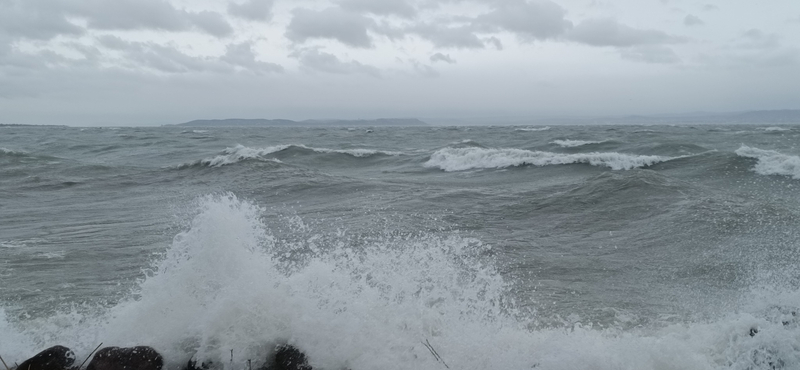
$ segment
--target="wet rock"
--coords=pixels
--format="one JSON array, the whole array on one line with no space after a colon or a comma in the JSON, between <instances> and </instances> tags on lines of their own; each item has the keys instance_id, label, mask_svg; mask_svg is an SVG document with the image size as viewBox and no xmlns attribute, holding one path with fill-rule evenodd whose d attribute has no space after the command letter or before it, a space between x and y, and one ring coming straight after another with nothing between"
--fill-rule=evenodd
<instances>
[{"instance_id":1,"label":"wet rock","mask_svg":"<svg viewBox=\"0 0 800 370\"><path fill-rule=\"evenodd\" d=\"M44 350L27 360L18 365L17 370L67 370L72 366L75 361L75 354L67 347L57 345Z\"/></svg>"},{"instance_id":2,"label":"wet rock","mask_svg":"<svg viewBox=\"0 0 800 370\"><path fill-rule=\"evenodd\" d=\"M264 368L262 370L313 370L313 368L309 365L305 354L293 346L289 345L279 345L276 349L273 362Z\"/></svg>"},{"instance_id":3,"label":"wet rock","mask_svg":"<svg viewBox=\"0 0 800 370\"><path fill-rule=\"evenodd\" d=\"M123 348L117 347L106 347L99 350L90 362L86 370L161 370L163 366L163 358L157 351L150 347L144 346L139 346L135 347L127 347Z\"/></svg>"}]
</instances>

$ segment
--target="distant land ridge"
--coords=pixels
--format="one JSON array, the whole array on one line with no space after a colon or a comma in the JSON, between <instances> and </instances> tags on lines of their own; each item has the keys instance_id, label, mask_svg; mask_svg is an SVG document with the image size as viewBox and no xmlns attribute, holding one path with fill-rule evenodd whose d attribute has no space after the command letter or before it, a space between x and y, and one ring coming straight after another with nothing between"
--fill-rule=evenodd
<instances>
[{"instance_id":1,"label":"distant land ridge","mask_svg":"<svg viewBox=\"0 0 800 370\"><path fill-rule=\"evenodd\" d=\"M336 119L294 121L285 119L225 119L195 120L175 125L177 126L210 127L296 127L319 126L427 126L427 123L415 118L382 118L377 119L342 120Z\"/></svg>"}]
</instances>

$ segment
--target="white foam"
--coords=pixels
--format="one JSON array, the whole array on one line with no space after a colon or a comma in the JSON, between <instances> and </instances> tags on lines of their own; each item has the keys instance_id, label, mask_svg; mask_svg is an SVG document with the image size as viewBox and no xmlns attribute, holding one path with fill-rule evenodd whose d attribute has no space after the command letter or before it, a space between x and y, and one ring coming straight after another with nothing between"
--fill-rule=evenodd
<instances>
[{"instance_id":1,"label":"white foam","mask_svg":"<svg viewBox=\"0 0 800 370\"><path fill-rule=\"evenodd\" d=\"M256 368L274 343L290 342L306 353L315 369L403 369L442 370L445 364L437 362L422 342L429 341L450 369L482 370L497 369L696 370L767 369L767 357L779 357L787 369L799 368L797 327L747 313L724 315L715 321L628 330L602 329L574 322L564 327L535 330L525 329L532 316L521 317L510 302L506 284L485 254L489 247L460 235L378 236L359 240L363 246L356 247L345 231L330 235L318 233L300 220L263 219L264 209L229 194L201 198L189 229L177 235L152 272L128 298L110 308L70 310L52 317L28 320L12 318L0 306L0 347L7 362L20 362L45 347L56 344L68 345L82 359L101 341L107 346L151 345L166 356L167 366L181 366L195 353L198 360L214 359L228 370L246 370L246 359L253 359ZM298 230L293 242L277 239L269 234L270 225ZM753 338L747 334L753 325L761 331ZM289 258L307 252L307 258ZM231 348L235 359L229 363Z\"/></svg>"},{"instance_id":2,"label":"white foam","mask_svg":"<svg viewBox=\"0 0 800 370\"><path fill-rule=\"evenodd\" d=\"M545 127L532 127L520 128L514 129L517 131L535 132L540 131L546 131L552 129L548 126L543 126Z\"/></svg>"},{"instance_id":3,"label":"white foam","mask_svg":"<svg viewBox=\"0 0 800 370\"><path fill-rule=\"evenodd\" d=\"M601 141L594 141L572 140L555 140L550 143L567 148L576 147L593 144L598 144L602 143L607 142L607 140Z\"/></svg>"},{"instance_id":4,"label":"white foam","mask_svg":"<svg viewBox=\"0 0 800 370\"><path fill-rule=\"evenodd\" d=\"M567 154L517 149L504 149L472 148L444 148L436 151L424 165L426 167L437 168L447 171L460 171L474 169L503 168L515 166L528 165L540 166L584 163L596 166L604 166L616 170L629 170L635 168L643 167L674 159L670 157L625 154L612 152L604 153L599 152Z\"/></svg>"},{"instance_id":5,"label":"white foam","mask_svg":"<svg viewBox=\"0 0 800 370\"><path fill-rule=\"evenodd\" d=\"M281 145L258 149L249 148L242 145L237 145L232 148L226 148L223 152L223 154L210 158L203 159L199 163L206 166L213 167L217 167L237 163L245 160L252 159L267 160L279 163L281 162L276 159L267 159L262 157L270 154L287 149L291 145Z\"/></svg>"},{"instance_id":6,"label":"white foam","mask_svg":"<svg viewBox=\"0 0 800 370\"><path fill-rule=\"evenodd\" d=\"M773 127L768 127L758 128L761 130L769 132L774 132L791 131L791 128L786 127L772 126Z\"/></svg>"},{"instance_id":7,"label":"white foam","mask_svg":"<svg viewBox=\"0 0 800 370\"><path fill-rule=\"evenodd\" d=\"M734 152L741 157L754 158L758 160L754 169L755 172L762 175L780 175L792 177L794 179L800 179L800 156L795 156L787 155L771 150L764 150L750 147L742 144L741 147Z\"/></svg>"}]
</instances>

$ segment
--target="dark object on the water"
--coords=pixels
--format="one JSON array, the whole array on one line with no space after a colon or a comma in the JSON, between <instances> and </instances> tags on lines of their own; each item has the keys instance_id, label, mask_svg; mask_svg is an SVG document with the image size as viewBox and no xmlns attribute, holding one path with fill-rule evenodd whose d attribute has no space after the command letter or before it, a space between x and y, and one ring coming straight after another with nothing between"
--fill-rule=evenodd
<instances>
[{"instance_id":1,"label":"dark object on the water","mask_svg":"<svg viewBox=\"0 0 800 370\"><path fill-rule=\"evenodd\" d=\"M18 365L17 370L68 370L73 364L75 360L75 354L67 347L57 345L44 350L27 360Z\"/></svg>"},{"instance_id":2,"label":"dark object on the water","mask_svg":"<svg viewBox=\"0 0 800 370\"><path fill-rule=\"evenodd\" d=\"M118 347L108 347L100 349L88 365L86 370L161 370L163 365L163 358L157 351L150 347L143 346L122 348Z\"/></svg>"},{"instance_id":3,"label":"dark object on the water","mask_svg":"<svg viewBox=\"0 0 800 370\"><path fill-rule=\"evenodd\" d=\"M209 361L207 362L203 362L198 365L196 360L189 360L186 366L181 370L205 370L220 369L222 368L218 366L213 362Z\"/></svg>"},{"instance_id":4,"label":"dark object on the water","mask_svg":"<svg viewBox=\"0 0 800 370\"><path fill-rule=\"evenodd\" d=\"M753 327L749 330L749 334L752 338L753 337L759 332L758 328L754 327Z\"/></svg>"},{"instance_id":5,"label":"dark object on the water","mask_svg":"<svg viewBox=\"0 0 800 370\"><path fill-rule=\"evenodd\" d=\"M309 365L305 354L293 346L289 345L280 345L276 347L276 351L273 362L265 367L264 370L313 370L313 368Z\"/></svg>"}]
</instances>

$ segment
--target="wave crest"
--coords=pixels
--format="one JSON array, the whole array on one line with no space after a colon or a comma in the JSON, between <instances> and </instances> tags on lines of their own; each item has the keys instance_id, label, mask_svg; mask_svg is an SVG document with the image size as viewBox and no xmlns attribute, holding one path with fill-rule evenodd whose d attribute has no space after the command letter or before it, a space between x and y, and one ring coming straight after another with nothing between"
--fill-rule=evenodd
<instances>
[{"instance_id":1,"label":"wave crest","mask_svg":"<svg viewBox=\"0 0 800 370\"><path fill-rule=\"evenodd\" d=\"M599 144L607 142L609 140L597 141L572 140L555 140L550 143L558 145L567 148L577 147L582 146L594 144Z\"/></svg>"},{"instance_id":2,"label":"wave crest","mask_svg":"<svg viewBox=\"0 0 800 370\"><path fill-rule=\"evenodd\" d=\"M604 153L598 152L568 154L526 150L509 148L505 149L479 148L444 148L434 152L424 166L431 168L438 168L448 172L475 169L502 168L525 165L543 166L569 164L589 164L595 166L604 166L616 170L627 170L644 167L676 158L670 157L626 154L611 152Z\"/></svg>"},{"instance_id":3,"label":"wave crest","mask_svg":"<svg viewBox=\"0 0 800 370\"><path fill-rule=\"evenodd\" d=\"M252 159L272 161L278 163L284 163L276 158L266 159L265 156L294 148L310 151L316 153L329 154L333 153L338 154L344 154L359 158L377 155L399 156L403 154L402 152L386 151L359 148L353 149L340 149L318 148L311 147L301 144L291 144L271 146L263 148L251 148L239 144L234 147L224 149L223 154L213 157L204 159L197 162L202 165L212 167L218 167Z\"/></svg>"},{"instance_id":4,"label":"wave crest","mask_svg":"<svg viewBox=\"0 0 800 370\"><path fill-rule=\"evenodd\" d=\"M800 179L800 156L794 156L786 155L776 151L770 150L764 150L743 145L734 152L740 157L753 158L758 160L753 170L757 173L763 175L779 175L788 176L794 179Z\"/></svg>"}]
</instances>

